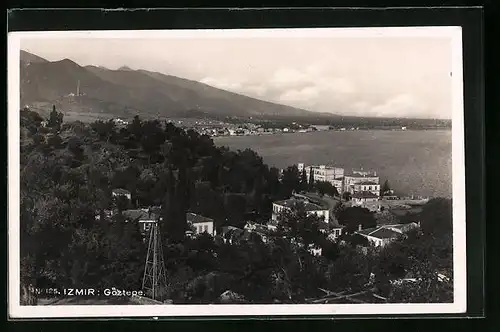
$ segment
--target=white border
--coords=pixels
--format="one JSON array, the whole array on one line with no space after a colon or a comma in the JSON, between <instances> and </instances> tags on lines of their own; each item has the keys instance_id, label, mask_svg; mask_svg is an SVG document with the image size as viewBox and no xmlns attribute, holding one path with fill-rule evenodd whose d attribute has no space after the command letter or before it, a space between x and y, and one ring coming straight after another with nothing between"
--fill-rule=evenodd
<instances>
[{"instance_id":1,"label":"white border","mask_svg":"<svg viewBox=\"0 0 500 332\"><path fill-rule=\"evenodd\" d=\"M462 41L461 27L406 27L390 28L330 28L308 29L245 29L223 30L176 30L108 31L16 32L8 34L8 165L9 263L9 317L15 318L121 317L131 316L142 317L177 316L281 316L304 315L341 315L366 314L377 315L446 313L462 313L466 311L466 254L464 249L466 244L465 211L466 204L465 197L464 115L463 104ZM20 287L19 274L20 270L19 213L20 178L19 143L20 75L19 70L20 40L24 38L49 39L102 38L128 39L139 38L143 39L228 38L392 38L397 37L410 38L450 38L452 45L452 105L453 109L452 128L453 223L454 275L454 304L347 304L255 305L126 305L108 306L104 305L52 306L20 306Z\"/></svg>"}]
</instances>

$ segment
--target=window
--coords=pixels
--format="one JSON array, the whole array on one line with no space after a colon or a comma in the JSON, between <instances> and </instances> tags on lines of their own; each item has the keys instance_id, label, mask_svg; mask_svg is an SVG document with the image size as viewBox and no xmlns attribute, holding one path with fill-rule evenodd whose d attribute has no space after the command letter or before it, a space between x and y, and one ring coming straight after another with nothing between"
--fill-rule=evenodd
<instances>
[{"instance_id":1,"label":"window","mask_svg":"<svg viewBox=\"0 0 500 332\"><path fill-rule=\"evenodd\" d=\"M204 232L208 232L208 225L204 225L203 228L204 228Z\"/></svg>"}]
</instances>

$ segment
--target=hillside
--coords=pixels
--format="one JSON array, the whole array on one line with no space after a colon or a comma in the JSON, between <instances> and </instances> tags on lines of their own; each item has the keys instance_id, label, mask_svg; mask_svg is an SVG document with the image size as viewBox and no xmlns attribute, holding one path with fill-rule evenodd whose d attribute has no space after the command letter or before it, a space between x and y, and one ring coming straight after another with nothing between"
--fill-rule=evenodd
<instances>
[{"instance_id":1,"label":"hillside","mask_svg":"<svg viewBox=\"0 0 500 332\"><path fill-rule=\"evenodd\" d=\"M133 70L125 66L117 70L112 70L101 67L91 66L83 67L68 59L51 62L23 51L21 62L30 64L21 67L21 103L27 105L38 105L44 108L54 104L64 107L69 107L72 112L82 112L88 115L126 116L135 112L152 116L180 116L190 113L205 114L213 116L235 116L239 117L258 116L286 117L291 116L310 116L319 114L295 108L264 101L215 88L205 84L173 76L142 70ZM79 84L80 96L75 96Z\"/></svg>"},{"instance_id":2,"label":"hillside","mask_svg":"<svg viewBox=\"0 0 500 332\"><path fill-rule=\"evenodd\" d=\"M45 63L49 61L40 57L25 51L21 50L20 53L20 59L21 63Z\"/></svg>"}]
</instances>

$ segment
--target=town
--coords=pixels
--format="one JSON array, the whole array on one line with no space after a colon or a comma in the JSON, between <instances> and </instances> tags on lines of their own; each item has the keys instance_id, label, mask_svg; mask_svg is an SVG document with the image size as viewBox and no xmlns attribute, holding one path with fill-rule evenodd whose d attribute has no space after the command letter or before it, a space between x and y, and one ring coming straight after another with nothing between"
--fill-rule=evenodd
<instances>
[{"instance_id":1,"label":"town","mask_svg":"<svg viewBox=\"0 0 500 332\"><path fill-rule=\"evenodd\" d=\"M22 279L29 285L52 287L112 287L145 291L146 296L132 298L137 303L332 303L345 301L358 303L419 301L429 285L436 288L434 302L448 301L452 279L449 242L451 219L449 200L440 198L396 196L387 179L383 183L375 170L347 169L337 165L310 165L300 161L281 170L265 165L261 157L249 149L237 152L215 146L210 136L155 120L142 120L137 116L129 124L99 121L89 124L63 122L63 115L55 107L47 120L29 109L21 110L22 220L22 236L28 245L22 248ZM36 237L58 240L49 249L45 241L29 241ZM45 257L42 269L32 262L37 257ZM439 257L428 256L440 247Z\"/></svg>"},{"instance_id":2,"label":"town","mask_svg":"<svg viewBox=\"0 0 500 332\"><path fill-rule=\"evenodd\" d=\"M362 128L358 126L324 125L316 125L294 122L280 122L280 123L268 121L266 122L249 119L249 122L237 123L233 123L208 119L185 119L174 120L170 119L165 121L187 130L192 129L201 135L206 135L211 137L232 136L245 136L266 135L296 133L305 133L319 131L354 131L366 129L372 129L372 127ZM129 124L130 121L114 117L113 121L117 127L123 127ZM392 126L390 130L399 130L403 131L407 130L407 126L400 126L398 127Z\"/></svg>"},{"instance_id":3,"label":"town","mask_svg":"<svg viewBox=\"0 0 500 332\"><path fill-rule=\"evenodd\" d=\"M284 211L293 211L301 207L305 208L307 214L313 214L320 218L325 224L321 231L327 234L328 238L333 241L337 241L343 233L344 225L340 225L335 214L336 208L344 200L342 204L346 207L358 207L363 208L382 216L384 211L407 211L416 206L420 206L428 202L429 198L417 197L402 197L394 196L386 181L385 188L381 187L379 178L375 172L359 170L352 170L350 174L344 173L344 168L322 165L305 165L299 162L298 167L299 172L304 173L309 182L325 182L331 184L335 192L333 196L308 192L294 193L289 199L272 202L272 216L267 224L261 224L253 220L248 220L242 229L232 225L222 227L220 235L224 242L232 243L241 239L248 239L250 232L258 235L265 244L269 237L275 235L280 218L280 214ZM419 227L420 223L416 220L410 222L400 223L379 223L376 227L364 228L360 224L354 233L367 239L369 245L382 247L399 238L407 232ZM144 236L149 234L151 224L159 220L161 207L156 206L125 210L121 212L125 217L125 222L137 222ZM185 232L187 236L191 237L206 233L212 236L217 236L215 221L210 218L187 212L186 219L191 229ZM131 193L124 189L115 189L111 192L115 198L124 197L127 201L126 205L131 205ZM321 255L321 248L310 247L310 252L315 255ZM106 211L108 217L112 217L116 211ZM98 213L96 219L101 218Z\"/></svg>"}]
</instances>

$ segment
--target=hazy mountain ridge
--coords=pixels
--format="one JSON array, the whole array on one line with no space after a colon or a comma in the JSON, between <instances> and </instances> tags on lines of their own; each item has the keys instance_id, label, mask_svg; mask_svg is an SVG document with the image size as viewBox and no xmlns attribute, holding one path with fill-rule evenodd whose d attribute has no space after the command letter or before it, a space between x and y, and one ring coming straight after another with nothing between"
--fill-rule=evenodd
<instances>
[{"instance_id":1,"label":"hazy mountain ridge","mask_svg":"<svg viewBox=\"0 0 500 332\"><path fill-rule=\"evenodd\" d=\"M30 53L23 50L21 50L20 53L20 59L21 63L45 63L49 61L45 59Z\"/></svg>"},{"instance_id":2,"label":"hazy mountain ridge","mask_svg":"<svg viewBox=\"0 0 500 332\"><path fill-rule=\"evenodd\" d=\"M167 116L177 115L194 111L217 116L236 116L240 117L255 116L320 116L322 114L260 100L220 89L198 82L160 73L143 70L133 70L125 66L115 70L94 66L81 66L69 59L51 62L22 50L21 63L28 64L21 67L21 102L23 106L38 102L44 102L58 104L71 104L73 110L97 113L111 113L115 116L125 116L119 112L121 107L150 115ZM77 84L81 95L76 97L71 94L77 94Z\"/></svg>"}]
</instances>

